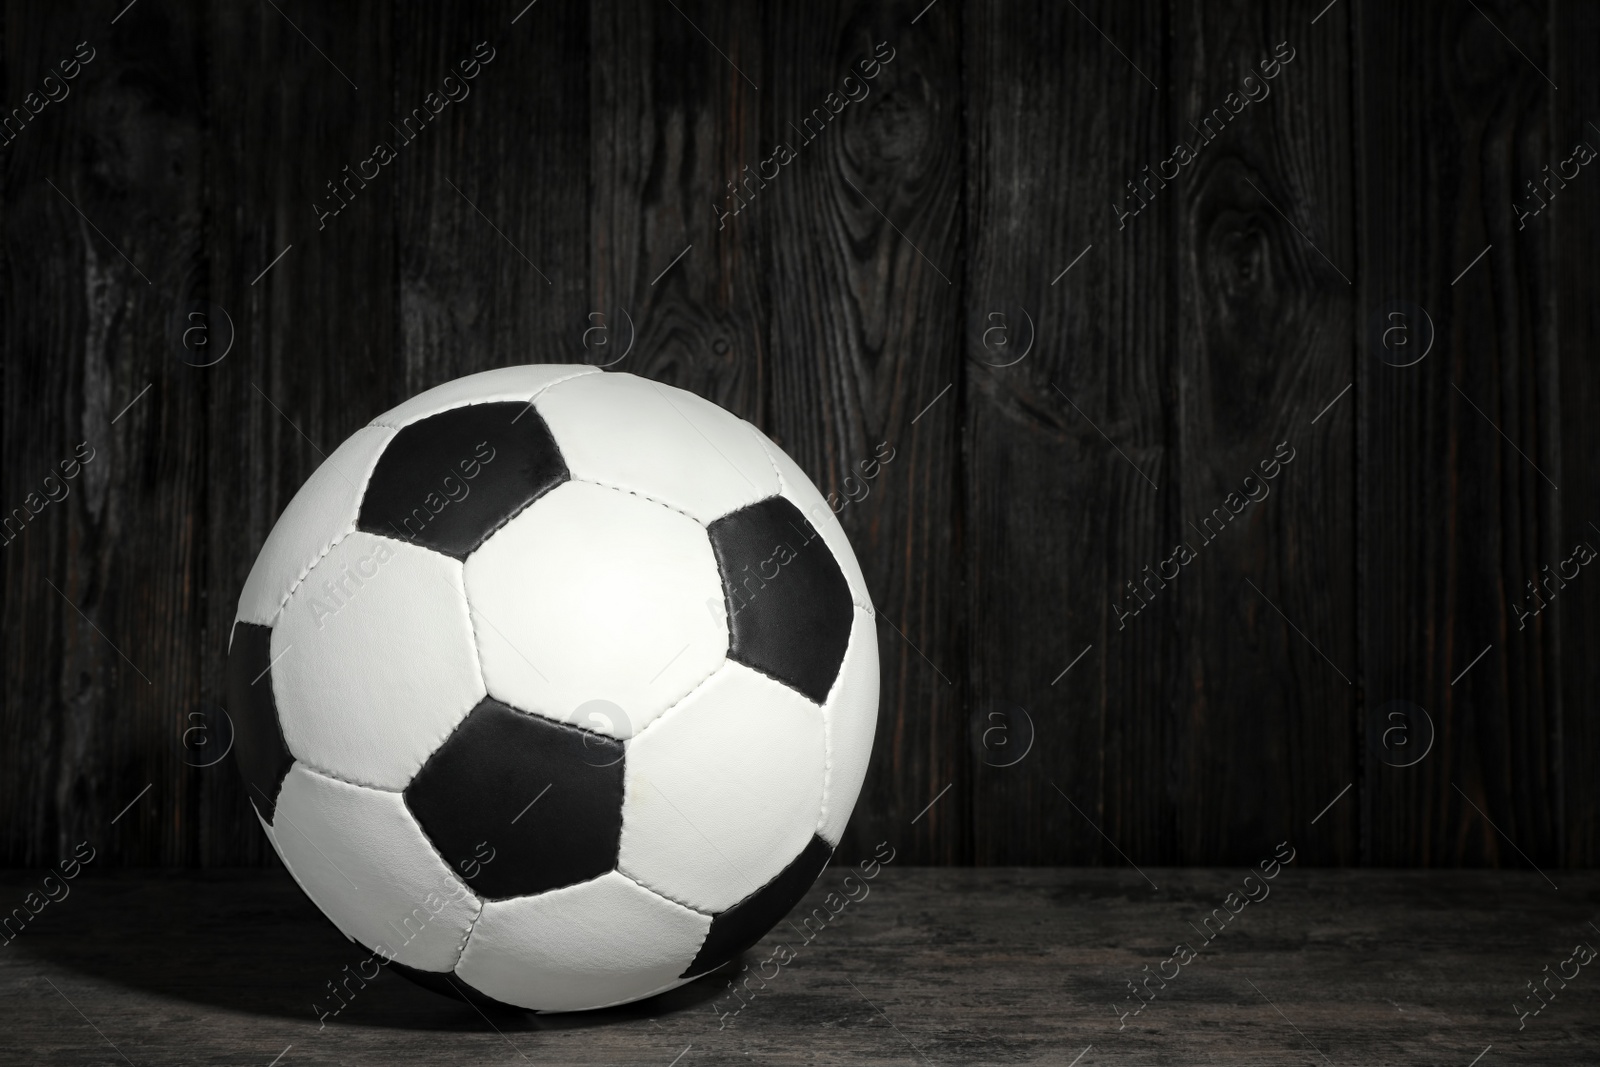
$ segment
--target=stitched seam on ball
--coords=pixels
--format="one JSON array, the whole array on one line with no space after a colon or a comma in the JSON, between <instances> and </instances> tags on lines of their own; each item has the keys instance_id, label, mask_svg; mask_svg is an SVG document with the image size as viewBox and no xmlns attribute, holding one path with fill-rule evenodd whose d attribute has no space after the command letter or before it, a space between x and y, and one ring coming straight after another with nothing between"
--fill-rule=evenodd
<instances>
[{"instance_id":1,"label":"stitched seam on ball","mask_svg":"<svg viewBox=\"0 0 1600 1067\"><path fill-rule=\"evenodd\" d=\"M466 588L465 563L463 562L461 568L461 597L466 612L471 634L471 642L480 686L484 692L484 697L488 696L487 684L479 644L479 635L475 620L469 595ZM440 744L449 738L447 734L445 739L441 739ZM474 707L481 701L474 701ZM461 721L465 721L465 715ZM459 721L456 728L459 728Z\"/></svg>"},{"instance_id":2,"label":"stitched seam on ball","mask_svg":"<svg viewBox=\"0 0 1600 1067\"><path fill-rule=\"evenodd\" d=\"M422 826L420 821L407 802L402 798L407 815L421 833L422 839L431 852L444 868L455 883L463 887L472 898L479 903L480 909L483 901L471 885L467 883L465 879L457 876L455 867L444 857L437 844Z\"/></svg>"},{"instance_id":3,"label":"stitched seam on ball","mask_svg":"<svg viewBox=\"0 0 1600 1067\"><path fill-rule=\"evenodd\" d=\"M815 701L807 694L799 691L789 682L779 678L763 669L737 660L731 660L752 671L795 693L817 709L822 719L824 739L824 774L821 799L821 810L815 831L819 834L825 818L828 795L829 774L831 770L831 749L829 735L829 720L827 712L828 699L832 697L834 688L839 686L843 677L844 660L841 660L839 671L832 686L821 702ZM852 629L855 622L852 618Z\"/></svg>"},{"instance_id":4,"label":"stitched seam on ball","mask_svg":"<svg viewBox=\"0 0 1600 1067\"><path fill-rule=\"evenodd\" d=\"M827 823L833 771L832 749L833 719L829 712L829 704L826 699L821 706L824 767L821 792L821 803L815 832L820 836ZM841 661L835 685L842 695L846 665L849 659L849 650L847 646L846 655Z\"/></svg>"},{"instance_id":5,"label":"stitched seam on ball","mask_svg":"<svg viewBox=\"0 0 1600 1067\"><path fill-rule=\"evenodd\" d=\"M384 422L376 419L367 425L382 427L400 431L423 420L467 407L498 403L514 403L520 401L530 405L537 394L530 398L498 396L466 400L460 403L420 414L406 423Z\"/></svg>"},{"instance_id":6,"label":"stitched seam on ball","mask_svg":"<svg viewBox=\"0 0 1600 1067\"><path fill-rule=\"evenodd\" d=\"M535 393L535 397L552 389L557 385L582 377L587 377L595 373L604 374L603 370L592 365L585 364L584 369L557 379L549 383Z\"/></svg>"},{"instance_id":7,"label":"stitched seam on ball","mask_svg":"<svg viewBox=\"0 0 1600 1067\"><path fill-rule=\"evenodd\" d=\"M633 881L642 887L672 903L703 916L714 919L716 914L697 908L635 875L623 870L619 862L616 871L621 875Z\"/></svg>"},{"instance_id":8,"label":"stitched seam on ball","mask_svg":"<svg viewBox=\"0 0 1600 1067\"><path fill-rule=\"evenodd\" d=\"M456 957L450 968L452 972L458 964L477 921L482 913L485 902L475 889L463 877L459 877L456 870L444 856L436 843L421 825L420 821L404 799L402 790L402 803L410 820L420 832L421 839L430 851L445 869L451 881L465 891L470 898L477 904L478 908L456 953Z\"/></svg>"},{"instance_id":9,"label":"stitched seam on ball","mask_svg":"<svg viewBox=\"0 0 1600 1067\"><path fill-rule=\"evenodd\" d=\"M713 913L692 906L676 899L648 884L640 878L625 872L619 866L614 869L617 874L653 894L672 904L676 905L697 915L707 918L716 918Z\"/></svg>"},{"instance_id":10,"label":"stitched seam on ball","mask_svg":"<svg viewBox=\"0 0 1600 1067\"><path fill-rule=\"evenodd\" d=\"M819 701L811 697L809 693L802 691L791 681L781 678L762 667L740 660L733 660L730 655L730 660L790 691L819 711L825 706L828 696L833 691L830 684L829 694L825 694L823 699Z\"/></svg>"},{"instance_id":11,"label":"stitched seam on ball","mask_svg":"<svg viewBox=\"0 0 1600 1067\"><path fill-rule=\"evenodd\" d=\"M664 709L652 719L628 738L626 744L630 745L708 684L713 678L721 672L730 660L725 651L721 660L704 678L675 701Z\"/></svg>"},{"instance_id":12,"label":"stitched seam on ball","mask_svg":"<svg viewBox=\"0 0 1600 1067\"><path fill-rule=\"evenodd\" d=\"M493 396L485 398L468 400L421 414L404 423L399 423L380 421L382 417L372 420L368 425L400 430L428 418L465 407L493 403L506 403L524 399L520 397ZM524 400L529 406L541 395L557 385L576 378L588 376L589 372L578 372L553 380L536 390Z\"/></svg>"},{"instance_id":13,"label":"stitched seam on ball","mask_svg":"<svg viewBox=\"0 0 1600 1067\"><path fill-rule=\"evenodd\" d=\"M667 508L684 516L703 528L708 524L683 509L666 501L629 488L592 478L583 478L571 476L569 481L593 485L632 495Z\"/></svg>"},{"instance_id":14,"label":"stitched seam on ball","mask_svg":"<svg viewBox=\"0 0 1600 1067\"><path fill-rule=\"evenodd\" d=\"M469 923L467 930L461 941L449 970L453 973L460 963L467 945L478 921L485 909L485 902L481 899L472 894L478 906L476 912ZM467 889L469 894L473 893L469 885Z\"/></svg>"},{"instance_id":15,"label":"stitched seam on ball","mask_svg":"<svg viewBox=\"0 0 1600 1067\"><path fill-rule=\"evenodd\" d=\"M270 628L275 626L290 599L318 564L330 553L332 549L357 530L357 520L352 520L349 527L323 546L316 558L302 570L283 597L266 625Z\"/></svg>"},{"instance_id":16,"label":"stitched seam on ball","mask_svg":"<svg viewBox=\"0 0 1600 1067\"><path fill-rule=\"evenodd\" d=\"M357 530L359 523L361 501L376 465L392 439L392 434L373 455L361 474L361 488L356 491L355 508L356 512L347 528L322 548L316 559L303 569L282 598L267 624L269 628L275 626L289 600L315 567L331 552L332 548ZM335 465L333 471L347 482L342 471ZM324 464L331 464L331 456ZM319 465L318 472L322 469Z\"/></svg>"},{"instance_id":17,"label":"stitched seam on ball","mask_svg":"<svg viewBox=\"0 0 1600 1067\"><path fill-rule=\"evenodd\" d=\"M768 447L768 442L764 435L752 424L745 422L747 428L755 439L763 454L767 459L776 476L780 496L785 486L785 480L775 458Z\"/></svg>"},{"instance_id":18,"label":"stitched seam on ball","mask_svg":"<svg viewBox=\"0 0 1600 1067\"><path fill-rule=\"evenodd\" d=\"M830 714L830 703L833 711L838 712L838 702L834 701L835 695L842 699L847 667L850 663L850 646L848 643L845 655L841 660L833 688L821 706L823 721L824 753L824 771L821 812L818 819L816 832L820 837L827 821L834 765L832 758L834 716ZM854 619L852 620L852 639L855 635ZM877 636L874 630L873 639Z\"/></svg>"},{"instance_id":19,"label":"stitched seam on ball","mask_svg":"<svg viewBox=\"0 0 1600 1067\"><path fill-rule=\"evenodd\" d=\"M296 754L294 759L308 770L318 775L348 785L388 793L403 794L404 789L382 786L348 777L317 765L307 759L303 758Z\"/></svg>"},{"instance_id":20,"label":"stitched seam on ball","mask_svg":"<svg viewBox=\"0 0 1600 1067\"><path fill-rule=\"evenodd\" d=\"M779 487L779 495L781 496L785 489L790 487L784 478L773 455L765 437L751 425L747 423L747 425L755 437L758 444L768 459L778 477ZM870 617L875 618L875 611L870 604L862 604L854 598L854 591L852 588L852 603L866 611ZM786 500L804 513L797 502L789 498L785 497ZM837 557L835 558L836 565L840 566L841 574L843 571L843 565L838 563ZM830 545L829 547L830 554L834 554ZM865 588L865 579L863 575L863 588ZM846 577L847 587L850 581ZM846 546L848 547L848 538L846 538ZM826 538L823 543L826 545ZM826 497L824 501L826 504Z\"/></svg>"}]
</instances>

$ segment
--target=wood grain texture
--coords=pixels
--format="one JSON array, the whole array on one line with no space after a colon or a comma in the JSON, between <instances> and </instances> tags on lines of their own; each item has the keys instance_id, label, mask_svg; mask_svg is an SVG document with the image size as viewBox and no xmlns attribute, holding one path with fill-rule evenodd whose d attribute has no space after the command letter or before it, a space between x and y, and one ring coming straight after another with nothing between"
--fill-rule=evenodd
<instances>
[{"instance_id":1,"label":"wood grain texture","mask_svg":"<svg viewBox=\"0 0 1600 1067\"><path fill-rule=\"evenodd\" d=\"M1536 68L1549 62L1539 44L1546 8L1421 4L1392 17L1358 16L1363 253L1361 314L1379 316L1396 297L1423 307L1438 331L1431 354L1411 367L1394 367L1365 352L1357 362L1358 445L1363 472L1360 504L1363 683L1369 717L1397 698L1425 707L1437 731L1432 754L1414 767L1395 768L1368 756L1363 793L1364 859L1374 863L1560 863L1564 830L1556 740L1561 722L1552 611L1521 622L1516 608L1556 549L1557 426L1548 242L1560 220L1546 216L1519 232L1511 210L1523 174L1535 174L1548 149L1548 83ZM1527 42L1521 56L1504 35Z\"/></svg>"},{"instance_id":2,"label":"wood grain texture","mask_svg":"<svg viewBox=\"0 0 1600 1067\"><path fill-rule=\"evenodd\" d=\"M1183 568L1166 610L1177 627L1181 659L1171 746L1180 859L1247 863L1263 838L1280 838L1317 815L1351 780L1348 771L1357 758L1355 721L1354 520L1349 508L1356 483L1348 407L1312 422L1350 383L1356 297L1349 131L1349 39L1338 13L1313 26L1298 4L1234 8L1198 4L1181 12L1173 34L1187 43L1168 77L1177 86L1172 126L1192 144L1207 137L1198 159L1158 195L1175 199L1175 368L1177 521L1173 534L1200 557ZM1347 862L1356 856L1354 805L1347 806L1307 850L1309 862Z\"/></svg>"},{"instance_id":3,"label":"wood grain texture","mask_svg":"<svg viewBox=\"0 0 1600 1067\"><path fill-rule=\"evenodd\" d=\"M353 430L401 398L458 375L523 361L595 362L694 390L759 425L837 500L878 610L883 683L878 739L844 853L893 839L910 863L1243 863L1261 842L1315 824L1306 862L1555 868L1600 862L1599 580L1587 566L1536 613L1527 586L1599 536L1595 279L1600 172L1588 165L1532 218L1526 186L1583 138L1600 150L1599 16L1569 1L1410 4L998 4L991 0L457 5L400 0L207 6L141 2L125 10L13 4L2 10L5 104L16 107L83 40L97 57L0 152L0 509L19 508L82 440L96 458L6 546L0 638L0 865L48 863L87 837L110 865L272 864L231 757L219 697L236 595L266 534L307 474ZM1296 456L1213 540L1196 530L1283 441ZM496 55L414 135L395 130L482 43ZM1215 107L1231 114L1196 160L1163 179L1159 167ZM1296 51L1261 100L1226 102L1283 42ZM1157 576L1179 542L1196 552L1175 578ZM1427 711L1396 733L1396 700ZM1408 353L1387 333L1403 300ZM381 140L396 159L357 177Z\"/></svg>"},{"instance_id":4,"label":"wood grain texture","mask_svg":"<svg viewBox=\"0 0 1600 1067\"><path fill-rule=\"evenodd\" d=\"M1127 219L1116 212L1142 162L1163 158L1168 141L1159 92L1146 76L1163 76L1164 11L1155 3L1084 10L1045 4L1021 18L1001 4L982 4L970 11L966 63L969 74L968 185L971 275L961 338L965 387L963 505L967 512L971 679L967 739L974 768L973 830L979 862L1125 862L1118 849L1142 862L1175 853L1171 695L1179 663L1169 599L1142 612L1123 584L1163 558L1174 535L1172 301L1171 242L1176 196ZM1034 750L1012 765L1030 739Z\"/></svg>"},{"instance_id":5,"label":"wood grain texture","mask_svg":"<svg viewBox=\"0 0 1600 1067\"><path fill-rule=\"evenodd\" d=\"M512 23L518 12L403 2L395 7L393 97L370 113L371 137L391 140L386 114L407 115L432 94L449 102L423 135L406 147L388 179L395 186L399 334L406 371L373 410L451 379L493 367L532 362L574 362L581 358L589 285L588 188L569 176L586 172L589 154L588 71L588 15L580 6L536 6Z\"/></svg>"},{"instance_id":6,"label":"wood grain texture","mask_svg":"<svg viewBox=\"0 0 1600 1067\"><path fill-rule=\"evenodd\" d=\"M203 194L200 15L195 4L159 9L146 24L111 26L109 14L40 7L8 20L6 98L20 107L48 91L61 96L26 123L4 150L6 225L4 508L21 523L6 551L5 679L5 838L9 855L53 855L69 841L92 836L138 864L191 862L197 843L181 813L199 800L178 761L174 705L198 699L209 654L191 638L203 623L204 598L197 585L174 579L197 572L204 554L204 393L182 369L170 316L193 285L202 262ZM116 812L157 779L163 804L147 804L113 829ZM72 479L60 467L81 445L89 459ZM87 59L63 84L61 62Z\"/></svg>"},{"instance_id":7,"label":"wood grain texture","mask_svg":"<svg viewBox=\"0 0 1600 1067\"><path fill-rule=\"evenodd\" d=\"M782 140L796 154L753 206L765 228L772 313L767 328L773 368L773 403L767 429L826 493L835 493L877 613L883 687L871 769L841 849L860 850L915 823L903 847L915 862L960 862L967 857L964 775L969 761L963 744L960 531L953 476L958 462L959 367L956 354L961 272L961 52L952 10L909 25L917 6L839 3L769 10L774 51L764 93L770 96L769 144ZM885 442L895 457L870 480L866 475Z\"/></svg>"},{"instance_id":8,"label":"wood grain texture","mask_svg":"<svg viewBox=\"0 0 1600 1067\"><path fill-rule=\"evenodd\" d=\"M726 183L739 178L742 164L754 164L764 67L764 15L758 6L709 3L658 4L640 1L592 8L593 66L588 87L593 120L590 165L592 176L590 302L585 336L585 360L695 391L759 425L766 411L766 288L759 231L746 216L718 221L717 205L729 205Z\"/></svg>"},{"instance_id":9,"label":"wood grain texture","mask_svg":"<svg viewBox=\"0 0 1600 1067\"><path fill-rule=\"evenodd\" d=\"M1559 528L1556 559L1546 560L1559 572L1579 541L1600 552L1600 469L1582 457L1600 456L1600 426L1593 414L1600 409L1600 365L1593 354L1600 349L1600 303L1593 299L1597 262L1593 249L1600 247L1600 168L1585 165L1560 203L1551 202L1551 279L1555 302L1553 343L1559 383ZM1561 858L1571 867L1600 864L1600 777L1592 773L1600 745L1600 658L1590 651L1600 646L1600 571L1585 565L1554 607L1559 613L1558 655L1561 709L1559 754L1564 823ZM1600 153L1600 80L1586 75L1589 60L1600 48L1600 13L1592 5L1561 3L1552 6L1550 43L1551 75L1564 89L1550 97L1550 161L1567 159L1578 142Z\"/></svg>"},{"instance_id":10,"label":"wood grain texture","mask_svg":"<svg viewBox=\"0 0 1600 1067\"><path fill-rule=\"evenodd\" d=\"M805 942L787 931L767 937L743 958L754 977L742 1011L727 983L742 972L732 966L656 999L600 1012L535 1016L500 1012L491 1017L384 973L345 996L349 1006L320 1025L312 1003L333 1004L325 985L359 969L369 953L347 942L315 911L286 874L80 877L65 900L49 906L8 946L0 993L11 1008L0 1063L69 1065L120 1062L111 1046L138 1064L291 1063L464 1063L679 1064L1072 1064L1171 1063L1218 1065L1469 1063L1492 1044L1485 1062L1578 1063L1588 1060L1600 1031L1586 969L1520 1028L1512 1004L1547 964L1555 971L1581 941L1597 945L1584 902L1600 890L1595 874L1567 875L1558 894L1531 872L1328 871L1287 865L1207 943L1193 930L1241 886L1244 871L1152 869L1159 893L1126 870L900 868L898 859L853 891L859 896ZM1150 980L1144 1010L1131 1015L1129 984L1161 971L1180 941L1199 953L1169 981ZM7 872L0 885L8 906L38 883L35 872ZM843 882L835 865L800 906L809 913ZM781 942L796 955L786 967L763 966Z\"/></svg>"}]
</instances>

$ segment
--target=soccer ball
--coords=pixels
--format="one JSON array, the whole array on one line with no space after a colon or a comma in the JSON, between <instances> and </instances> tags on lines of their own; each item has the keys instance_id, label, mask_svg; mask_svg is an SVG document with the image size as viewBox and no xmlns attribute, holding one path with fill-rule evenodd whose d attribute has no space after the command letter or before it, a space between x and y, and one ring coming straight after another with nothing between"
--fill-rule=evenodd
<instances>
[{"instance_id":1,"label":"soccer ball","mask_svg":"<svg viewBox=\"0 0 1600 1067\"><path fill-rule=\"evenodd\" d=\"M693 393L582 365L532 365L499 369L452 381L403 403L352 435L310 476L270 533L243 588L230 641L228 695L239 768L266 835L302 889L345 935L429 987L538 1011L600 1008L654 995L714 969L751 946L801 898L830 859L860 791L876 725L879 682L874 614L861 572L831 508L792 460L753 427Z\"/></svg>"}]
</instances>

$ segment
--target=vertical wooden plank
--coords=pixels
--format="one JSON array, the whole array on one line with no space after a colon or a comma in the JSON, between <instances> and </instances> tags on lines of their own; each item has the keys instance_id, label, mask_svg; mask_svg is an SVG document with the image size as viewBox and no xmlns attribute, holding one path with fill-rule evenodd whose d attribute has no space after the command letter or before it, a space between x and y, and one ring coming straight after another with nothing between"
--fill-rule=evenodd
<instances>
[{"instance_id":1,"label":"vertical wooden plank","mask_svg":"<svg viewBox=\"0 0 1600 1067\"><path fill-rule=\"evenodd\" d=\"M754 163L761 86L765 84L762 35L766 14L757 6L703 2L602 4L592 9L593 63L590 86L593 136L591 154L592 206L591 317L584 326L588 361L691 389L761 426L765 409L765 294L759 254L760 232L746 216L724 220L716 209L727 201L726 183L741 176L740 166Z\"/></svg>"},{"instance_id":2,"label":"vertical wooden plank","mask_svg":"<svg viewBox=\"0 0 1600 1067\"><path fill-rule=\"evenodd\" d=\"M398 179L392 163L365 184L351 179L335 200L328 184L360 166L394 118L390 5L379 0L329 6L286 2L248 7L213 22L209 75L216 120L208 190L217 232L211 247L216 303L231 317L236 333L234 350L210 377L205 535L208 542L207 692L221 694L225 654L239 591L260 546L286 504L327 453L406 391L407 369L397 342L394 220ZM235 861L269 854L231 758L205 772L217 823L215 848ZM419 141L445 130L423 129ZM428 150L412 144L399 152Z\"/></svg>"},{"instance_id":3,"label":"vertical wooden plank","mask_svg":"<svg viewBox=\"0 0 1600 1067\"><path fill-rule=\"evenodd\" d=\"M1594 252L1600 245L1600 155L1600 85L1592 70L1592 58L1600 52L1600 10L1590 3L1552 3L1550 75L1563 89L1551 95L1551 168L1571 176L1575 145L1585 143L1591 156L1557 201L1550 201L1551 282L1556 303L1555 356L1559 385L1560 529L1551 570L1572 575L1575 545L1583 541L1593 553L1600 550L1600 472L1593 460L1600 452L1600 368L1593 354L1600 349L1600 303L1594 299L1597 265ZM1600 650L1600 568L1585 564L1569 584L1572 591L1559 590L1561 718L1560 769L1565 811L1565 833L1561 856L1565 867L1600 865L1600 777L1592 772L1600 762Z\"/></svg>"},{"instance_id":4,"label":"vertical wooden plank","mask_svg":"<svg viewBox=\"0 0 1600 1067\"><path fill-rule=\"evenodd\" d=\"M1181 862L1253 864L1275 843L1290 838L1310 863L1334 863L1357 855L1355 804L1347 803L1308 833L1306 825L1354 779L1358 666L1355 641L1352 407L1348 404L1356 302L1347 15L1335 8L1314 25L1301 4L1248 7L1180 6L1173 35L1186 43L1173 60L1173 140L1199 148L1198 158L1179 169L1179 176L1156 195L1183 201L1176 236L1180 511L1177 536L1198 555L1174 582L1183 653L1172 746Z\"/></svg>"},{"instance_id":5,"label":"vertical wooden plank","mask_svg":"<svg viewBox=\"0 0 1600 1067\"><path fill-rule=\"evenodd\" d=\"M1546 5L1424 3L1380 12L1357 8L1363 273L1360 307L1369 324L1402 299L1424 310L1435 331L1431 352L1413 366L1393 367L1366 348L1357 362L1356 408L1359 416L1362 633L1368 732L1388 700L1405 699L1426 708L1437 734L1430 755L1410 768L1369 757L1363 803L1366 862L1383 865L1525 865L1519 851L1541 865L1557 862L1563 833L1554 738L1559 724L1551 611L1520 622L1517 607L1557 548L1554 380L1549 318L1548 242L1571 203L1559 200L1520 230L1511 206L1522 197L1522 182L1549 161ZM1419 344L1427 321L1412 312L1404 323Z\"/></svg>"},{"instance_id":6,"label":"vertical wooden plank","mask_svg":"<svg viewBox=\"0 0 1600 1067\"><path fill-rule=\"evenodd\" d=\"M1171 602L1140 611L1123 586L1161 558L1176 532L1170 439L1174 388L1167 348L1172 328L1170 247L1173 196L1128 219L1118 212L1141 163L1164 155L1165 18L1160 4L1013 7L982 2L969 7L966 38L971 274L963 325L966 544L972 693L962 738L973 766L975 859L983 863L1162 863L1178 855L1170 788L1171 678L1176 669Z\"/></svg>"},{"instance_id":7,"label":"vertical wooden plank","mask_svg":"<svg viewBox=\"0 0 1600 1067\"><path fill-rule=\"evenodd\" d=\"M409 395L464 374L513 363L578 361L588 307L588 12L572 5L470 9L407 2L396 5L394 111L398 120L432 95L447 102L427 131L403 150L397 163L400 328L406 374L400 393Z\"/></svg>"},{"instance_id":8,"label":"vertical wooden plank","mask_svg":"<svg viewBox=\"0 0 1600 1067\"><path fill-rule=\"evenodd\" d=\"M70 151L74 128L62 102L49 104L3 147L5 224L4 359L0 374L4 387L3 451L4 529L5 618L0 624L5 660L5 701L0 713L5 750L14 762L0 783L0 832L9 864L50 863L61 841L86 826L88 812L62 812L53 785L62 762L80 762L90 783L99 771L86 751L98 734L94 716L81 705L117 683L125 670L83 673L94 661L84 642L95 635L50 586L67 568L75 528L82 529L86 481L66 483L76 493L63 503L42 507L43 479L62 460L71 461L79 432L92 424L103 441L109 413L84 413L83 358L43 359L45 352L81 353L86 332L83 256L69 261L59 246L64 239L80 251L82 220L41 179L79 162ZM29 114L22 98L61 60L74 61L75 47L95 22L78 13L26 11L5 9L5 101ZM61 429L43 433L34 411L60 412ZM88 80L80 68L70 103L81 105ZM76 666L73 690L60 691L68 656ZM130 286L121 278L118 294L126 298Z\"/></svg>"},{"instance_id":9,"label":"vertical wooden plank","mask_svg":"<svg viewBox=\"0 0 1600 1067\"><path fill-rule=\"evenodd\" d=\"M826 492L859 494L859 464L871 462L882 442L895 451L865 497L839 514L860 559L879 620L882 690L878 732L868 776L840 852L847 856L866 853L887 838L910 863L963 862L969 857L962 702L965 668L957 480L962 392L957 346L962 269L960 11L953 5L911 23L923 4L836 4L770 9L771 60L762 88L762 136L743 159L754 168L783 142L794 154L745 210L764 229L771 299L772 409L765 426Z\"/></svg>"},{"instance_id":10,"label":"vertical wooden plank","mask_svg":"<svg viewBox=\"0 0 1600 1067\"><path fill-rule=\"evenodd\" d=\"M3 508L15 521L6 536L5 695L0 745L9 758L0 806L5 862L49 865L87 839L110 864L171 864L192 861L196 847L192 783L181 778L173 707L196 701L205 652L190 639L203 606L196 577L201 535L193 520L202 499L203 392L184 366L170 319L193 287L202 233L199 8L169 5L112 23L112 11L19 6L7 11L5 102L22 113L7 132L3 155L6 247ZM118 812L152 783L151 793L118 820Z\"/></svg>"}]
</instances>

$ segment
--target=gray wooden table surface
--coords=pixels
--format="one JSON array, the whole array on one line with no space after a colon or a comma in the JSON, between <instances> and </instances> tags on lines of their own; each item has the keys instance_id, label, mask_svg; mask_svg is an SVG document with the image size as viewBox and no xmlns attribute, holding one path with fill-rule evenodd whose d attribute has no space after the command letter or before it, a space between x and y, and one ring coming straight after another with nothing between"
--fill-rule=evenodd
<instances>
[{"instance_id":1,"label":"gray wooden table surface","mask_svg":"<svg viewBox=\"0 0 1600 1067\"><path fill-rule=\"evenodd\" d=\"M1600 1063L1600 965L1568 963L1580 942L1600 947L1600 872L1379 871L1301 868L1291 863L1207 941L1203 920L1243 886L1243 870L1115 869L937 869L888 866L806 942L785 923L744 958L752 969L775 974L739 1008L722 973L643 1004L600 1012L553 1016L485 1015L384 973L349 998L345 1009L320 1024L311 1004L333 1005L324 985L367 955L336 934L282 871L84 875L0 950L0 1063L11 1064L543 1064L1022 1064L1428 1064L1481 1066ZM1128 982L1157 971L1176 975L1133 1015ZM0 877L5 908L20 904L41 876L15 870ZM845 869L830 866L792 920L840 888ZM1526 983L1577 969L1576 978L1552 980L1539 1013ZM796 953L786 967L761 966L782 940ZM1187 964L1167 963L1179 941L1199 951Z\"/></svg>"}]
</instances>

